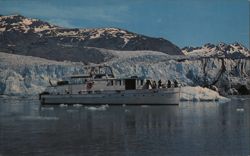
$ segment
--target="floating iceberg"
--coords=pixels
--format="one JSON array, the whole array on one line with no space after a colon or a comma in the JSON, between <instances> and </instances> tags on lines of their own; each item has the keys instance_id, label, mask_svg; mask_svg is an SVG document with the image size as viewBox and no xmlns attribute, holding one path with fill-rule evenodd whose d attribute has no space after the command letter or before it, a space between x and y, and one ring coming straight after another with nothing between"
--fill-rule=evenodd
<instances>
[{"instance_id":1,"label":"floating iceberg","mask_svg":"<svg viewBox=\"0 0 250 156\"><path fill-rule=\"evenodd\" d=\"M226 102L230 101L231 100L227 98L219 95L219 93L210 89L201 87L200 86L192 87L188 86L186 87L182 87L181 89L180 100L183 101L213 101Z\"/></svg>"},{"instance_id":2,"label":"floating iceberg","mask_svg":"<svg viewBox=\"0 0 250 156\"><path fill-rule=\"evenodd\" d=\"M104 105L97 107L91 106L87 107L86 105L85 109L95 111L103 111L108 110L106 109L110 106L106 105Z\"/></svg>"}]
</instances>

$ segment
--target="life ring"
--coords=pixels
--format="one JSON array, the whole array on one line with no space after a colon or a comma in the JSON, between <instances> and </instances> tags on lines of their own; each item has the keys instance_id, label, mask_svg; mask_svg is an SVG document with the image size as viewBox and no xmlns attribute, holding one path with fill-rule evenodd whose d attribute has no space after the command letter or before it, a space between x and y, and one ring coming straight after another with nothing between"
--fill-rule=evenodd
<instances>
[{"instance_id":1,"label":"life ring","mask_svg":"<svg viewBox=\"0 0 250 156\"><path fill-rule=\"evenodd\" d=\"M95 82L88 82L87 84L87 88L88 90L92 88L94 83Z\"/></svg>"}]
</instances>

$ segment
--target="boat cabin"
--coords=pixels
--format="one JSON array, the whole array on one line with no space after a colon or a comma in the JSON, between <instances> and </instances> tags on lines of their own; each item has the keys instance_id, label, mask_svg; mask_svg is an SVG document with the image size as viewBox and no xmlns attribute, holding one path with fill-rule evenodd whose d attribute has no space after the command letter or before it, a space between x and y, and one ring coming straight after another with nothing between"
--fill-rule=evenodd
<instances>
[{"instance_id":1,"label":"boat cabin","mask_svg":"<svg viewBox=\"0 0 250 156\"><path fill-rule=\"evenodd\" d=\"M79 92L96 91L111 90L109 91L116 90L126 90L145 89L150 89L153 87L150 87L148 82L151 81L145 79L134 77L122 79L110 78L105 79L103 78L99 78L91 79L91 78L76 76L78 77L71 77L71 79L67 81L66 80L57 82L57 85L52 86L47 88L53 89L51 90L56 90L57 94L64 94L62 93L71 94L78 94Z\"/></svg>"},{"instance_id":2,"label":"boat cabin","mask_svg":"<svg viewBox=\"0 0 250 156\"><path fill-rule=\"evenodd\" d=\"M51 87L48 87L49 92L52 92L56 94L80 94L86 92L91 92L102 91L106 90L109 91L128 90L147 89L151 89L155 87L156 87L156 83L148 79L148 80L134 76L127 78L119 79L114 77L114 75L112 71L112 69L108 72L100 70L93 69L86 75L73 75L66 78L68 79L61 81L57 82L57 85L52 85L51 83Z\"/></svg>"}]
</instances>

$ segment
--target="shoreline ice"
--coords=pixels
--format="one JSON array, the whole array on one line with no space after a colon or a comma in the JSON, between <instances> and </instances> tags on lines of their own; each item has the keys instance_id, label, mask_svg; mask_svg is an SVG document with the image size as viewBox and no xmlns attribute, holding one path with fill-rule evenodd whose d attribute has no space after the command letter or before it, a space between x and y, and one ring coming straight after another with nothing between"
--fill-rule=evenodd
<instances>
[{"instance_id":1,"label":"shoreline ice","mask_svg":"<svg viewBox=\"0 0 250 156\"><path fill-rule=\"evenodd\" d=\"M217 92L207 88L205 88L198 86L194 87L188 86L184 87L182 87L181 90L180 97L180 101L218 101L219 103L223 103L231 101L229 100L231 99L222 96Z\"/></svg>"}]
</instances>

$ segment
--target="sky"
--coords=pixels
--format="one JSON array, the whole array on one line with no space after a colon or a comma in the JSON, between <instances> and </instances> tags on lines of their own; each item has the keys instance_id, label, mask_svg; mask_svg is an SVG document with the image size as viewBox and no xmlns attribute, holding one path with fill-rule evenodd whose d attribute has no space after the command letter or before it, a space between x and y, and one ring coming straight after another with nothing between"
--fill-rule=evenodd
<instances>
[{"instance_id":1,"label":"sky","mask_svg":"<svg viewBox=\"0 0 250 156\"><path fill-rule=\"evenodd\" d=\"M250 4L250 0L0 0L0 15L20 14L32 18L37 18L61 26L73 28L94 28L113 27L125 29L129 31L153 37L161 37L170 41L180 47L189 46L201 46L206 43L212 43L216 44L220 42L229 43L238 42L249 48L249 41L250 36L249 32Z\"/></svg>"}]
</instances>

